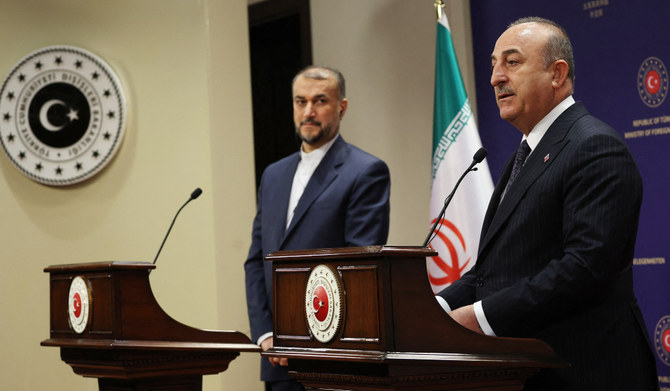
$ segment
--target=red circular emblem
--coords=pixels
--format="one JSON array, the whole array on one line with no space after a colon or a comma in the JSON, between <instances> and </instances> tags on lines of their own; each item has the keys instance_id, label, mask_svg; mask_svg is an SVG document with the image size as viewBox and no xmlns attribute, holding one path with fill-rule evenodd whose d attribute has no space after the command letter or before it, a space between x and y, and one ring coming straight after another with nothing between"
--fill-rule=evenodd
<instances>
[{"instance_id":1,"label":"red circular emblem","mask_svg":"<svg viewBox=\"0 0 670 391\"><path fill-rule=\"evenodd\" d=\"M652 70L647 73L645 86L647 90L650 94L655 94L659 91L660 87L660 77L657 71L656 70Z\"/></svg>"},{"instance_id":2,"label":"red circular emblem","mask_svg":"<svg viewBox=\"0 0 670 391\"><path fill-rule=\"evenodd\" d=\"M75 292L73 299L73 311L74 315L76 318L80 318L82 310L82 301L79 292Z\"/></svg>"},{"instance_id":3,"label":"red circular emblem","mask_svg":"<svg viewBox=\"0 0 670 391\"><path fill-rule=\"evenodd\" d=\"M328 295L323 285L319 285L314 291L313 298L313 305L315 317L321 322L325 321L328 314L328 310L329 304L328 299Z\"/></svg>"}]
</instances>

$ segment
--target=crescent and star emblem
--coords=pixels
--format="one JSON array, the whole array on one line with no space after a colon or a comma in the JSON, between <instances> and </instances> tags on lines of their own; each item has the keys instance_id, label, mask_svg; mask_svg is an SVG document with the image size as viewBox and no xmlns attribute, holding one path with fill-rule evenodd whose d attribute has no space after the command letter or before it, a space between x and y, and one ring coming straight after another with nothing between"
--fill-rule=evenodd
<instances>
[{"instance_id":1,"label":"crescent and star emblem","mask_svg":"<svg viewBox=\"0 0 670 391\"><path fill-rule=\"evenodd\" d=\"M328 305L328 295L324 286L320 285L314 290L313 301L313 310L314 314L319 321L322 322L327 318L329 306Z\"/></svg>"},{"instance_id":2,"label":"crescent and star emblem","mask_svg":"<svg viewBox=\"0 0 670 391\"><path fill-rule=\"evenodd\" d=\"M46 185L63 186L81 182L100 172L111 160L120 147L125 129L127 113L125 99L121 83L111 67L93 53L71 46L51 46L36 51L23 58L10 72L0 90L0 143L6 156L20 172L33 180Z\"/></svg>"},{"instance_id":3,"label":"crescent and star emblem","mask_svg":"<svg viewBox=\"0 0 670 391\"><path fill-rule=\"evenodd\" d=\"M649 107L654 108L659 107L664 101L670 91L670 81L667 69L662 61L656 57L649 57L643 61L638 71L637 82L638 92L643 103Z\"/></svg>"},{"instance_id":4,"label":"crescent and star emblem","mask_svg":"<svg viewBox=\"0 0 670 391\"><path fill-rule=\"evenodd\" d=\"M647 81L646 85L647 89L651 94L655 94L658 90L660 85L660 79L658 73L655 71L650 71L647 76Z\"/></svg>"},{"instance_id":5,"label":"crescent and star emblem","mask_svg":"<svg viewBox=\"0 0 670 391\"><path fill-rule=\"evenodd\" d=\"M50 109L55 106L61 106L70 111L66 115L70 122L72 122L78 119L78 111L68 107L64 101L56 99L53 99L46 102L41 108L39 112L39 117L41 125L47 130L52 132L56 132L62 130L67 124L66 122L58 126L50 122L48 115Z\"/></svg>"},{"instance_id":6,"label":"crescent and star emblem","mask_svg":"<svg viewBox=\"0 0 670 391\"><path fill-rule=\"evenodd\" d=\"M73 308L73 312L75 317L78 318L81 316L82 304L81 297L78 291L74 295Z\"/></svg>"}]
</instances>

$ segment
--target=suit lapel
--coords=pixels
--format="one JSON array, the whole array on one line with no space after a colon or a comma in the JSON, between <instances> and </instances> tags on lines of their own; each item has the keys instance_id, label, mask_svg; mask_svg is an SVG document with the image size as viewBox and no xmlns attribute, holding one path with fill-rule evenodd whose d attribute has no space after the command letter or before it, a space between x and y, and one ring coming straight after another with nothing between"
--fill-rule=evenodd
<instances>
[{"instance_id":1,"label":"suit lapel","mask_svg":"<svg viewBox=\"0 0 670 391\"><path fill-rule=\"evenodd\" d=\"M484 221L482 227L481 237L484 238L490 224L498 208L502 196L512 171L515 155L513 154L507 161L503 169L501 177L493 192L487 209L484 217ZM483 241L480 244L480 248L482 247Z\"/></svg>"},{"instance_id":2,"label":"suit lapel","mask_svg":"<svg viewBox=\"0 0 670 391\"><path fill-rule=\"evenodd\" d=\"M479 252L480 257L497 233L504 225L530 187L552 164L569 141L567 135L571 127L578 118L588 113L581 103L576 103L559 116L550 127L536 148L531 154L513 184L500 202L500 196L507 183L510 167L506 167L505 174L505 182L501 180L494 192L485 220ZM486 223L490 218L490 223L487 228Z\"/></svg>"},{"instance_id":3,"label":"suit lapel","mask_svg":"<svg viewBox=\"0 0 670 391\"><path fill-rule=\"evenodd\" d=\"M341 136L340 136L331 147L315 170L306 187L295 209L293 217L290 224L285 233L280 244L280 249L287 238L294 230L314 202L318 197L338 175L337 169L344 161L346 153L346 144ZM290 193L290 185L289 187L289 195Z\"/></svg>"},{"instance_id":4,"label":"suit lapel","mask_svg":"<svg viewBox=\"0 0 670 391\"><path fill-rule=\"evenodd\" d=\"M287 168L279 173L280 178L277 178L277 188L272 197L274 197L273 204L277 207L262 211L270 216L269 220L271 225L277 228L266 232L274 232L275 234L272 240L276 245L277 250L283 239L286 226L287 213L290 197L293 179L298 164L300 160L300 154L296 153L290 156L290 159L287 163Z\"/></svg>"}]
</instances>

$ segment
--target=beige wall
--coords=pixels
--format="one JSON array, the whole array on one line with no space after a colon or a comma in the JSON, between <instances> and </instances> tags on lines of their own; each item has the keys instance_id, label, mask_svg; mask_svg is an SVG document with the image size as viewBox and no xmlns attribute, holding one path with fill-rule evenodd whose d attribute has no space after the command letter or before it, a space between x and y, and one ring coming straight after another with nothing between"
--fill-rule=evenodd
<instances>
[{"instance_id":1,"label":"beige wall","mask_svg":"<svg viewBox=\"0 0 670 391\"><path fill-rule=\"evenodd\" d=\"M245 255L254 203L251 119L246 12L246 1L120 0L110 2L73 0L7 0L0 3L0 72L3 78L24 55L48 45L67 44L90 50L106 60L122 78L128 102L128 120L126 138L114 161L91 181L67 188L55 188L36 184L19 173L4 156L0 158L1 243L0 306L2 344L0 390L96 390L98 382L75 375L60 359L58 349L38 346L41 340L48 338L48 276L42 271L47 265L110 260L152 260L175 212L195 187L200 186L205 192L181 214L162 253L151 281L156 297L166 311L176 319L199 328L248 330L243 295L241 260ZM256 377L256 357L250 356L232 363L229 377L207 376L205 389L220 389L223 382L261 386Z\"/></svg>"},{"instance_id":2,"label":"beige wall","mask_svg":"<svg viewBox=\"0 0 670 391\"><path fill-rule=\"evenodd\" d=\"M60 360L58 349L38 346L48 335L48 276L41 270L52 264L113 260L152 260L175 212L197 185L205 192L181 214L162 253L158 270L151 274L152 289L164 309L176 319L199 328L249 330L245 307L242 263L248 248L255 201L246 11L246 0L118 0L111 2L75 0L3 0L0 5L0 77L4 78L20 59L36 49L55 44L69 44L89 50L106 60L119 75L125 87L129 116L125 140L113 162L92 180L63 189L36 184L19 173L5 157L0 157L0 242L2 246L0 282L0 390L97 390L96 380L78 377ZM386 160L392 172L391 244L420 244L427 230L431 141L435 22L433 0L315 0L311 2L314 61L341 68L348 80L350 108L343 124L343 137ZM223 375L205 377L204 390L260 390L257 355L242 354ZM450 2L448 11L464 76L470 80L469 11L461 2ZM471 81L466 86L473 101Z\"/></svg>"},{"instance_id":3,"label":"beige wall","mask_svg":"<svg viewBox=\"0 0 670 391\"><path fill-rule=\"evenodd\" d=\"M436 16L433 0L351 0L329 1L311 0L313 55L315 63L331 65L341 70L347 79L348 110L340 131L344 138L386 161L391 171L391 225L389 245L421 245L429 229L428 207L430 195L430 169L432 149L432 130ZM470 80L472 65L469 3L464 1L448 1L446 10L455 39L454 44L470 98L474 103L474 82Z\"/></svg>"}]
</instances>

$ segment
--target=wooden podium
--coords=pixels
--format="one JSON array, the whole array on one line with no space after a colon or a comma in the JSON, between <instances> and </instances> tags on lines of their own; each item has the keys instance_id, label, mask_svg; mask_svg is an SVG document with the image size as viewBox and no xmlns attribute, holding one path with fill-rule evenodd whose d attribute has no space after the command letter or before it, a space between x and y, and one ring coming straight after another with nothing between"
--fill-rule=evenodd
<instances>
[{"instance_id":1,"label":"wooden podium","mask_svg":"<svg viewBox=\"0 0 670 391\"><path fill-rule=\"evenodd\" d=\"M527 378L543 368L567 366L545 342L534 339L519 339L488 337L471 331L454 322L439 306L429 286L425 264L426 257L436 255L432 249L419 247L399 247L374 246L368 247L275 252L265 258L273 263L275 323L274 347L262 355L288 358L289 373L311 390L521 390Z\"/></svg>"},{"instance_id":2,"label":"wooden podium","mask_svg":"<svg viewBox=\"0 0 670 391\"><path fill-rule=\"evenodd\" d=\"M144 390L196 391L202 389L202 375L219 373L226 370L230 362L242 352L256 352L261 350L243 334L235 331L205 331L186 326L174 320L161 309L151 291L148 276L154 264L141 262L108 262L51 266L44 270L50 274L50 338L42 342L43 346L61 347L61 358L78 374L99 379L99 389L105 391Z\"/></svg>"}]
</instances>

